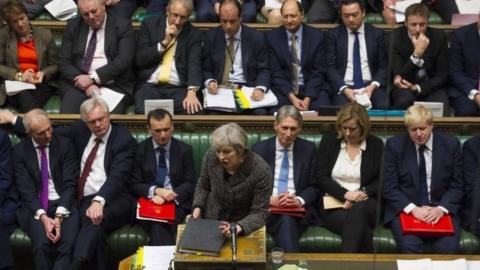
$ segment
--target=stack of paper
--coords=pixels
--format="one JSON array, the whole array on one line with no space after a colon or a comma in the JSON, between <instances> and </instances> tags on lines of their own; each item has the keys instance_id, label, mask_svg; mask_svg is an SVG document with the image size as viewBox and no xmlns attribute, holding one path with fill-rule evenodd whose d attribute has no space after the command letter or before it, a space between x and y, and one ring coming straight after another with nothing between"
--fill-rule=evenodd
<instances>
[{"instance_id":1,"label":"stack of paper","mask_svg":"<svg viewBox=\"0 0 480 270\"><path fill-rule=\"evenodd\" d=\"M65 21L74 17L77 16L77 6L73 0L53 0L44 6L46 10L50 12L56 19L63 21Z\"/></svg>"},{"instance_id":2,"label":"stack of paper","mask_svg":"<svg viewBox=\"0 0 480 270\"><path fill-rule=\"evenodd\" d=\"M5 80L5 82L6 94L10 96L14 95L22 91L27 90L36 89L36 86L33 84L19 81Z\"/></svg>"},{"instance_id":3,"label":"stack of paper","mask_svg":"<svg viewBox=\"0 0 480 270\"><path fill-rule=\"evenodd\" d=\"M228 112L236 112L235 98L234 100L233 90L228 88L219 88L218 93L214 94L210 94L205 88L203 92L204 94L204 108L206 109L223 111Z\"/></svg>"},{"instance_id":4,"label":"stack of paper","mask_svg":"<svg viewBox=\"0 0 480 270\"><path fill-rule=\"evenodd\" d=\"M98 98L102 98L107 104L111 113L115 108L121 101L125 95L105 87L101 87L99 93L95 92L93 94L94 97Z\"/></svg>"},{"instance_id":5,"label":"stack of paper","mask_svg":"<svg viewBox=\"0 0 480 270\"><path fill-rule=\"evenodd\" d=\"M253 109L265 107L270 107L278 105L278 100L274 93L270 90L265 93L263 99L259 101L255 101L251 97L255 88L253 87L249 87L243 86L242 88L235 91L235 94L237 98L240 108L245 109Z\"/></svg>"},{"instance_id":6,"label":"stack of paper","mask_svg":"<svg viewBox=\"0 0 480 270\"><path fill-rule=\"evenodd\" d=\"M366 91L362 90L364 91L360 91L357 93L355 93L355 99L357 103L361 105L368 110L372 108L372 104L370 99ZM356 89L355 91L357 91Z\"/></svg>"}]
</instances>

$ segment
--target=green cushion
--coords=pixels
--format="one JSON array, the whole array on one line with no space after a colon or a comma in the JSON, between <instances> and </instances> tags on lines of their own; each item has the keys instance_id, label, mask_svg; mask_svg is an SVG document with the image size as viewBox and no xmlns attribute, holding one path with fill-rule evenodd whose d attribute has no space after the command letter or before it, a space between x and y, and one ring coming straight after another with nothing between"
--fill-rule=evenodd
<instances>
[{"instance_id":1,"label":"green cushion","mask_svg":"<svg viewBox=\"0 0 480 270\"><path fill-rule=\"evenodd\" d=\"M43 108L47 113L52 114L56 114L60 113L61 100L59 96L55 95L52 95L48 101Z\"/></svg>"},{"instance_id":2,"label":"green cushion","mask_svg":"<svg viewBox=\"0 0 480 270\"><path fill-rule=\"evenodd\" d=\"M265 18L261 12L257 12L256 15L256 23L266 23L268 22L267 18Z\"/></svg>"},{"instance_id":3,"label":"green cushion","mask_svg":"<svg viewBox=\"0 0 480 270\"><path fill-rule=\"evenodd\" d=\"M149 241L148 234L140 226L136 225L126 225L110 234L107 239L108 243L108 247L109 259L115 262L117 262L133 254L137 250L139 246L147 245Z\"/></svg>"},{"instance_id":4,"label":"green cushion","mask_svg":"<svg viewBox=\"0 0 480 270\"><path fill-rule=\"evenodd\" d=\"M430 11L429 21L428 19L429 24L443 24L443 20L441 18L436 12Z\"/></svg>"},{"instance_id":5,"label":"green cushion","mask_svg":"<svg viewBox=\"0 0 480 270\"><path fill-rule=\"evenodd\" d=\"M34 19L36 20L53 21L57 21L57 19L52 16L49 12L46 11L42 13L36 18Z\"/></svg>"},{"instance_id":6,"label":"green cushion","mask_svg":"<svg viewBox=\"0 0 480 270\"><path fill-rule=\"evenodd\" d=\"M368 13L365 18L365 22L372 24L383 24L384 22L384 20L382 14L376 13Z\"/></svg>"}]
</instances>

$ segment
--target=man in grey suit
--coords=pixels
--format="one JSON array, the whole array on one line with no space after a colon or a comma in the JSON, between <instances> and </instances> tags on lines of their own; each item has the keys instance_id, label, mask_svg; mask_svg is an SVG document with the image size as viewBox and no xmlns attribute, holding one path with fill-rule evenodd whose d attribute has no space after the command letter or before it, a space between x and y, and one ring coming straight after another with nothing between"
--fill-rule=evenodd
<instances>
[{"instance_id":1,"label":"man in grey suit","mask_svg":"<svg viewBox=\"0 0 480 270\"><path fill-rule=\"evenodd\" d=\"M125 95L119 104L113 109L112 113L124 113L130 101L133 90L133 74L131 70L135 47L135 38L130 21L117 16L113 13L106 13L105 0L79 0L78 4L80 16L69 21L65 30L59 55L59 68L61 72L60 88L62 99L61 113L79 113L80 104L93 95L98 95L100 87L105 87Z\"/></svg>"},{"instance_id":2,"label":"man in grey suit","mask_svg":"<svg viewBox=\"0 0 480 270\"><path fill-rule=\"evenodd\" d=\"M193 6L192 0L170 0L167 9L167 16L157 16L148 18L143 22L138 37L135 63L139 70L137 76L140 82L136 87L135 98L136 113L144 114L144 103L146 99L174 99L175 113L195 113L203 109L196 95L202 81L201 66L201 53L202 35L200 31L194 27L187 21L192 12Z\"/></svg>"}]
</instances>

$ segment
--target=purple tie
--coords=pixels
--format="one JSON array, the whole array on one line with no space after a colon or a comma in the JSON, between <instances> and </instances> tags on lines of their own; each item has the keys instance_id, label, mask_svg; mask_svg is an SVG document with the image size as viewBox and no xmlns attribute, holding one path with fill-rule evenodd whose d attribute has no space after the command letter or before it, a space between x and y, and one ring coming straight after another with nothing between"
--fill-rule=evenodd
<instances>
[{"instance_id":1,"label":"purple tie","mask_svg":"<svg viewBox=\"0 0 480 270\"><path fill-rule=\"evenodd\" d=\"M48 211L48 190L49 180L48 165L48 161L45 149L47 147L45 146L38 146L39 151L40 149L41 157L41 167L40 165L41 171L40 169L41 177L41 182L40 201L42 206L45 211Z\"/></svg>"},{"instance_id":2,"label":"purple tie","mask_svg":"<svg viewBox=\"0 0 480 270\"><path fill-rule=\"evenodd\" d=\"M93 31L86 50L82 64L82 70L83 72L88 74L92 63L94 54L96 48L97 38L97 34L96 36L97 31L95 28Z\"/></svg>"}]
</instances>

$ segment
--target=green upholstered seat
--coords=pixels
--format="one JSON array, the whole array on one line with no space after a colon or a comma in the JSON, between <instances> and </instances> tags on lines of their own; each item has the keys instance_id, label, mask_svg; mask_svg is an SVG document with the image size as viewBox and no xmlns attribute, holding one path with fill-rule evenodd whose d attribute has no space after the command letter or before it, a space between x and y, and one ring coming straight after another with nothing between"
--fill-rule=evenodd
<instances>
[{"instance_id":1,"label":"green upholstered seat","mask_svg":"<svg viewBox=\"0 0 480 270\"><path fill-rule=\"evenodd\" d=\"M382 14L376 13L368 13L365 18L365 22L372 24L383 24L384 22L384 20Z\"/></svg>"}]
</instances>

